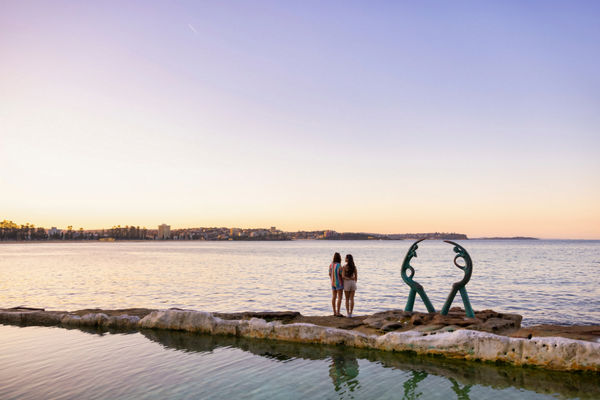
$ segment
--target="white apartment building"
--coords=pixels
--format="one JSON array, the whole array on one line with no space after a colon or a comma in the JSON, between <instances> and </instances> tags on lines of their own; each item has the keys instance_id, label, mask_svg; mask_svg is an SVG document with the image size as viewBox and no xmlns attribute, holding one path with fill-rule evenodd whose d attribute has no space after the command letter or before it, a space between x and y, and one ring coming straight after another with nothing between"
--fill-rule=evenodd
<instances>
[{"instance_id":1,"label":"white apartment building","mask_svg":"<svg viewBox=\"0 0 600 400\"><path fill-rule=\"evenodd\" d=\"M48 233L49 237L52 237L52 235L60 234L63 231L60 229L55 228L57 227L52 227L52 228L48 230Z\"/></svg>"},{"instance_id":2,"label":"white apartment building","mask_svg":"<svg viewBox=\"0 0 600 400\"><path fill-rule=\"evenodd\" d=\"M162 240L170 238L170 226L163 223L164 224L159 225L158 228L158 239Z\"/></svg>"}]
</instances>

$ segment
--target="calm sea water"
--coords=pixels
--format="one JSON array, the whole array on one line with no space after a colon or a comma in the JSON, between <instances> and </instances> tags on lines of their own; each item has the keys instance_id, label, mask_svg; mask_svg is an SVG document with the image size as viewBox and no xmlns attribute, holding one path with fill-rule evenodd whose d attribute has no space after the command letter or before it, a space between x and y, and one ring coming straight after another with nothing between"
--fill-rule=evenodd
<instances>
[{"instance_id":1,"label":"calm sea water","mask_svg":"<svg viewBox=\"0 0 600 400\"><path fill-rule=\"evenodd\" d=\"M334 252L354 255L359 274L355 314L360 315L388 309L404 307L409 289L400 278L401 262L412 241L303 241L281 242L171 242L155 242L0 244L0 307L29 306L57 310L73 310L87 308L121 308L132 307L165 308L175 307L218 312L280 310L295 310L307 315L331 314L328 267ZM474 308L524 314L524 325L545 323L562 324L600 324L600 241L461 241L474 261L474 272L467 289ZM419 244L418 256L412 263L416 270L415 279L422 284L436 309L440 309L453 283L461 279L463 273L454 266L452 246L440 241L426 241ZM416 309L426 311L417 296ZM463 306L459 294L453 305Z\"/></svg>"},{"instance_id":2,"label":"calm sea water","mask_svg":"<svg viewBox=\"0 0 600 400\"><path fill-rule=\"evenodd\" d=\"M410 355L390 352L223 337L163 331L144 331L127 334L108 334L103 332L56 328L0 326L0 399L7 399L292 399L472 399L600 399L600 376L596 374L558 372Z\"/></svg>"}]
</instances>

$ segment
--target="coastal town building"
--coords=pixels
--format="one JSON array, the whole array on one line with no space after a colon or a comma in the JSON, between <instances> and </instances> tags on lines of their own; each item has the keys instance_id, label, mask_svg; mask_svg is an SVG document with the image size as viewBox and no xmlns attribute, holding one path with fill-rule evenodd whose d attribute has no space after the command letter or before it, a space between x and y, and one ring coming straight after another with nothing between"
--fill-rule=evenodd
<instances>
[{"instance_id":1,"label":"coastal town building","mask_svg":"<svg viewBox=\"0 0 600 400\"><path fill-rule=\"evenodd\" d=\"M157 236L159 240L162 240L169 239L171 235L170 228L170 226L163 223L164 224L159 225L158 228L158 234Z\"/></svg>"},{"instance_id":2,"label":"coastal town building","mask_svg":"<svg viewBox=\"0 0 600 400\"><path fill-rule=\"evenodd\" d=\"M56 228L58 227L53 227L48 230L48 234L49 238L52 238L56 236L61 234L62 230L58 229Z\"/></svg>"}]
</instances>

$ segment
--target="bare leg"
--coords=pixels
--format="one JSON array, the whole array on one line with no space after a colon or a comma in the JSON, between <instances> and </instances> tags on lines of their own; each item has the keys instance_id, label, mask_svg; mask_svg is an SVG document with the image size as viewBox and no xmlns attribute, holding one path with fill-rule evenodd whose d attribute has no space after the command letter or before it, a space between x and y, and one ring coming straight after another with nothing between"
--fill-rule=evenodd
<instances>
[{"instance_id":1,"label":"bare leg","mask_svg":"<svg viewBox=\"0 0 600 400\"><path fill-rule=\"evenodd\" d=\"M341 290L337 290L337 297L338 295L337 302L337 315L341 315L340 308L341 308L341 304L343 296L343 289L339 289Z\"/></svg>"},{"instance_id":2,"label":"bare leg","mask_svg":"<svg viewBox=\"0 0 600 400\"><path fill-rule=\"evenodd\" d=\"M337 315L336 308L336 304L337 292L336 290L332 290L332 306L334 315Z\"/></svg>"},{"instance_id":3,"label":"bare leg","mask_svg":"<svg viewBox=\"0 0 600 400\"><path fill-rule=\"evenodd\" d=\"M345 291L344 289L345 304L347 312L347 314L349 314L351 313L349 305L350 291Z\"/></svg>"},{"instance_id":4,"label":"bare leg","mask_svg":"<svg viewBox=\"0 0 600 400\"><path fill-rule=\"evenodd\" d=\"M355 291L351 291L350 294L349 305L350 303L350 314L354 313L353 312L354 306L354 299ZM346 299L346 300L348 304L348 296ZM347 307L348 309L348 306Z\"/></svg>"}]
</instances>

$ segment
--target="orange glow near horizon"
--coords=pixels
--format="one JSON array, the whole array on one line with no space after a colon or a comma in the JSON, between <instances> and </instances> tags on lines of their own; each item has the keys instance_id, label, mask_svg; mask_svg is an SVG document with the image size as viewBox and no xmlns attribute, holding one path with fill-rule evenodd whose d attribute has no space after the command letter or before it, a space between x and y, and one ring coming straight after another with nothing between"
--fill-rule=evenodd
<instances>
[{"instance_id":1,"label":"orange glow near horizon","mask_svg":"<svg viewBox=\"0 0 600 400\"><path fill-rule=\"evenodd\" d=\"M298 218L292 218L292 213L273 213L273 218L245 218L241 216L230 217L210 216L201 217L195 216L183 217L174 213L159 220L138 215L109 219L80 215L69 217L62 217L55 215L51 217L39 216L34 219L16 215L9 219L20 225L27 223L47 229L54 226L64 230L69 224L76 230L82 227L87 230L98 229L109 229L114 226L138 226L149 229L155 229L162 223L170 224L172 229L207 227L268 228L275 225L278 229L291 232L298 231L334 230L340 232L364 232L388 234L403 233L452 232L465 234L469 237L509 237L522 236L546 239L600 239L600 215L592 213L594 207L590 206L550 217L542 210L522 210L512 213L507 210L466 210L443 210L437 209L417 210L406 210L394 212L375 210L362 212L358 209L326 215L306 212L296 214ZM358 214L358 218L351 217Z\"/></svg>"},{"instance_id":2,"label":"orange glow near horizon","mask_svg":"<svg viewBox=\"0 0 600 400\"><path fill-rule=\"evenodd\" d=\"M52 3L9 2L0 13L0 207L0 219L46 227L104 229L120 224L152 228L164 222L176 228L221 226L254 228L275 226L286 231L331 229L336 231L386 233L457 232L473 237L514 236L566 239L600 239L600 98L595 86L600 68L600 37L598 7L561 4L513 8L500 2L479 7L467 4L448 6L443 14L417 2L378 4L365 13L362 5L271 4L260 12L250 6L229 7L216 1L183 5L89 2L76 7L57 7Z\"/></svg>"}]
</instances>

